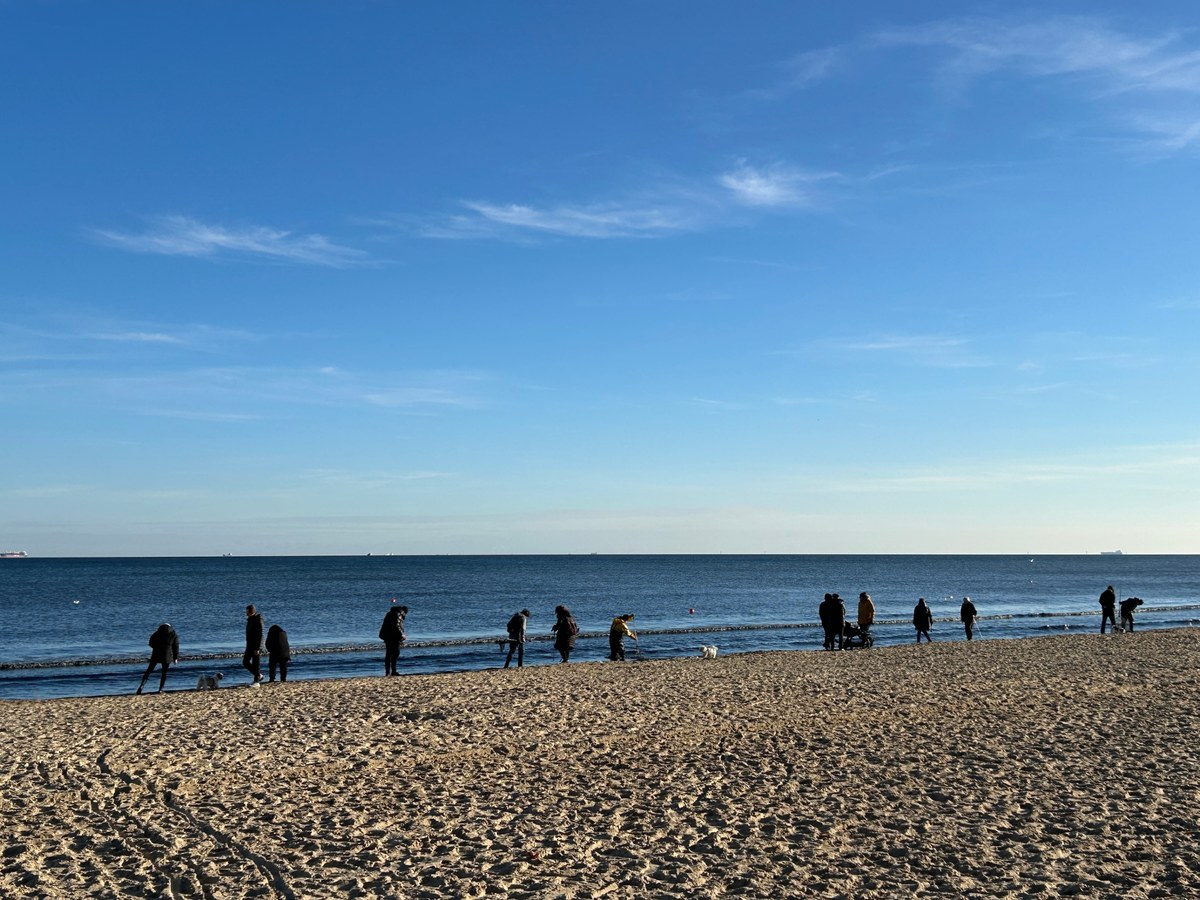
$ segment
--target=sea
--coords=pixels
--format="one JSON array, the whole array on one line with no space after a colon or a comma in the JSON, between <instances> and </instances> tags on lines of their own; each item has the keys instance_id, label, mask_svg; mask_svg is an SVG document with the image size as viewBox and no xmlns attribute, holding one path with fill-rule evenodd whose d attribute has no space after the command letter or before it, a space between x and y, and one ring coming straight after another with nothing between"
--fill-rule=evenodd
<instances>
[{"instance_id":1,"label":"sea","mask_svg":"<svg viewBox=\"0 0 1200 900\"><path fill-rule=\"evenodd\" d=\"M178 631L182 660L170 670L167 690L193 690L199 674L223 673L222 687L249 684L250 676L241 666L246 604L251 603L288 633L293 654L289 681L383 675L383 648L377 632L389 605L408 605L402 675L490 669L502 665L505 623L519 609L531 610L525 665L557 664L550 631L557 604L569 606L582 629L571 662L606 660L608 626L614 616L632 612L637 641L627 641L627 662L698 655L700 645L717 645L721 654L822 648L816 610L825 592L839 592L853 620L860 590L870 593L876 604L875 647L913 641L912 609L923 596L935 615L933 640L964 640L957 613L963 596L970 596L980 615L977 641L1099 631L1099 594L1111 583L1120 598L1142 597L1135 621L1139 630L1200 625L1200 555L672 555L372 556L0 559L0 701L133 693L149 658L148 636L164 621Z\"/></svg>"}]
</instances>

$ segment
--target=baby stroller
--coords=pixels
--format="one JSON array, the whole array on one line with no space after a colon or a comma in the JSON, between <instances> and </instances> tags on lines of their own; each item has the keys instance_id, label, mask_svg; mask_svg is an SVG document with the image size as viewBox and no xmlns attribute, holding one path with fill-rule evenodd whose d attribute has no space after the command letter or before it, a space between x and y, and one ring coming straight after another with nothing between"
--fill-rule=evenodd
<instances>
[{"instance_id":1,"label":"baby stroller","mask_svg":"<svg viewBox=\"0 0 1200 900\"><path fill-rule=\"evenodd\" d=\"M853 649L870 648L873 644L873 639L869 630L852 623L846 622L843 627L842 645L845 650Z\"/></svg>"}]
</instances>

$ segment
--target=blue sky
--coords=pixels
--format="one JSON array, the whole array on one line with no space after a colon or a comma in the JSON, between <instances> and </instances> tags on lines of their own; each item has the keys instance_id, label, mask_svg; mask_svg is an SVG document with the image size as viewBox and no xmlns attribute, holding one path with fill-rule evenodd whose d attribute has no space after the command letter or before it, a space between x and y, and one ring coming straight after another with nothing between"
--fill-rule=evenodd
<instances>
[{"instance_id":1,"label":"blue sky","mask_svg":"<svg viewBox=\"0 0 1200 900\"><path fill-rule=\"evenodd\" d=\"M44 556L338 553L687 552L1197 552L1200 501L1198 188L1200 184L1200 17L1192 4L802 3L93 3L0 1L0 418L0 547Z\"/></svg>"}]
</instances>

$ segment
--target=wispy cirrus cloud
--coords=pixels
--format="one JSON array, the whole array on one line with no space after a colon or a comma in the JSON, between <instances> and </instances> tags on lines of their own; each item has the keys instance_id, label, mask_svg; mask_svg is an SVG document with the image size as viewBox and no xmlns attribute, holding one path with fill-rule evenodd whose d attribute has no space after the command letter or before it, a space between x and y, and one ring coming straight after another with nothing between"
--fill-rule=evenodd
<instances>
[{"instance_id":1,"label":"wispy cirrus cloud","mask_svg":"<svg viewBox=\"0 0 1200 900\"><path fill-rule=\"evenodd\" d=\"M816 173L778 164L765 167L755 167L742 159L735 168L719 176L718 183L729 191L736 203L752 207L811 207L815 201L815 186L819 182L840 177L835 173Z\"/></svg>"},{"instance_id":2,"label":"wispy cirrus cloud","mask_svg":"<svg viewBox=\"0 0 1200 900\"><path fill-rule=\"evenodd\" d=\"M527 239L540 237L609 239L616 238L654 238L699 230L714 218L709 206L693 198L665 197L573 205L539 206L521 203L487 203L480 200L463 200L462 208L468 211L421 223L418 229L423 238L457 239Z\"/></svg>"},{"instance_id":3,"label":"wispy cirrus cloud","mask_svg":"<svg viewBox=\"0 0 1200 900\"><path fill-rule=\"evenodd\" d=\"M376 408L404 414L427 415L440 411L474 409L486 406L488 375L463 371L440 371L401 373L357 373L323 367L303 368L229 366L208 368L107 370L0 373L0 389L14 391L27 398L68 396L99 408L117 409L137 415L216 423L240 423L291 415L287 411L305 407Z\"/></svg>"},{"instance_id":4,"label":"wispy cirrus cloud","mask_svg":"<svg viewBox=\"0 0 1200 900\"><path fill-rule=\"evenodd\" d=\"M124 332L122 333L100 333L93 336L96 340L119 343L171 344L180 345L185 343L184 339L176 335L150 332Z\"/></svg>"},{"instance_id":5,"label":"wispy cirrus cloud","mask_svg":"<svg viewBox=\"0 0 1200 900\"><path fill-rule=\"evenodd\" d=\"M469 202L463 203L480 221L496 228L586 238L655 237L678 232L696 230L702 220L697 211L668 201L658 203L652 202L640 205L629 203L596 204L584 206L560 206L542 209L522 204L494 204L483 202Z\"/></svg>"},{"instance_id":6,"label":"wispy cirrus cloud","mask_svg":"<svg viewBox=\"0 0 1200 900\"><path fill-rule=\"evenodd\" d=\"M92 229L90 233L94 239L106 245L133 252L199 258L212 258L225 256L259 258L302 264L342 267L365 264L369 259L364 251L337 244L321 234L303 234L262 226L247 226L240 229L208 224L183 215L166 215L152 219L145 231L129 232L110 229Z\"/></svg>"},{"instance_id":7,"label":"wispy cirrus cloud","mask_svg":"<svg viewBox=\"0 0 1200 900\"><path fill-rule=\"evenodd\" d=\"M748 211L775 208L807 209L817 206L819 184L843 177L837 172L817 172L784 163L757 165L741 159L730 168L700 181L676 179L667 185L624 200L540 207L532 204L465 201L461 204L466 211L422 224L418 230L423 237L449 239L561 237L587 239L647 239L694 232L746 222Z\"/></svg>"},{"instance_id":8,"label":"wispy cirrus cloud","mask_svg":"<svg viewBox=\"0 0 1200 900\"><path fill-rule=\"evenodd\" d=\"M1086 92L1089 102L1105 101L1127 130L1137 135L1140 146L1169 153L1200 145L1200 112L1194 102L1200 91L1200 50L1190 33L1173 32L1147 37L1121 32L1100 18L1059 16L1046 18L967 18L935 22L915 27L880 30L867 38L862 46L874 50L898 47L916 47L942 51L946 58L937 66L944 86L956 92L965 91L977 80L1002 72L1032 79L1072 79L1071 85Z\"/></svg>"},{"instance_id":9,"label":"wispy cirrus cloud","mask_svg":"<svg viewBox=\"0 0 1200 900\"><path fill-rule=\"evenodd\" d=\"M960 336L929 334L920 335L906 334L889 334L856 339L826 341L813 345L816 349L825 352L868 354L887 354L909 363L942 368L973 368L990 366L991 362L975 354L969 340Z\"/></svg>"},{"instance_id":10,"label":"wispy cirrus cloud","mask_svg":"<svg viewBox=\"0 0 1200 900\"><path fill-rule=\"evenodd\" d=\"M943 69L969 79L1003 69L1011 69L1039 76L1091 73L1111 79L1114 87L1200 90L1200 58L1194 53L1173 51L1180 38L1174 34L1148 39L1135 38L1110 28L1103 20L1087 17L1054 17L1034 19L1002 18L966 18L940 21L914 27L879 30L866 39L868 47L921 46L945 49L951 55Z\"/></svg>"},{"instance_id":11,"label":"wispy cirrus cloud","mask_svg":"<svg viewBox=\"0 0 1200 900\"><path fill-rule=\"evenodd\" d=\"M100 360L118 353L126 356L134 352L161 353L173 350L208 353L221 353L250 342L262 340L263 336L246 331L198 323L170 324L158 322L116 320L89 315L62 313L48 313L26 322L0 321L0 359L8 362L42 360Z\"/></svg>"}]
</instances>

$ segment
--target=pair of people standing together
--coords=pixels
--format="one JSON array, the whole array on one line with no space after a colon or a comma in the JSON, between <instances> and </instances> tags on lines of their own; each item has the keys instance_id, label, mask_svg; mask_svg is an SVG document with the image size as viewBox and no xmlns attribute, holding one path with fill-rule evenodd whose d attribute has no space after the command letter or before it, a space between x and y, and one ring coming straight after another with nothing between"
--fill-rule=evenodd
<instances>
[{"instance_id":1,"label":"pair of people standing together","mask_svg":"<svg viewBox=\"0 0 1200 900\"><path fill-rule=\"evenodd\" d=\"M924 598L920 598L913 612L913 624L916 631L916 640L919 644L923 636L928 643L932 640L929 633L934 621L932 613ZM976 608L969 597L964 596L960 608L960 619L963 624L967 642L973 640L974 628L978 617Z\"/></svg>"},{"instance_id":2,"label":"pair of people standing together","mask_svg":"<svg viewBox=\"0 0 1200 900\"><path fill-rule=\"evenodd\" d=\"M569 662L570 653L574 650L579 628L568 607L561 604L555 607L556 620L551 630L554 636L554 647L559 653L563 663ZM528 609L522 609L509 620L506 627L508 648L504 668L509 668L515 653L518 668L523 666L524 645L527 641L527 633L528 621L532 614Z\"/></svg>"},{"instance_id":3,"label":"pair of people standing together","mask_svg":"<svg viewBox=\"0 0 1200 900\"><path fill-rule=\"evenodd\" d=\"M264 618L252 603L246 606L246 645L241 665L253 676L253 684L260 684L263 680L261 669L261 656L265 649L268 656L269 682L275 682L277 673L281 682L287 682L288 664L291 658L290 649L287 633L279 624L272 625L266 634L264 642Z\"/></svg>"}]
</instances>

